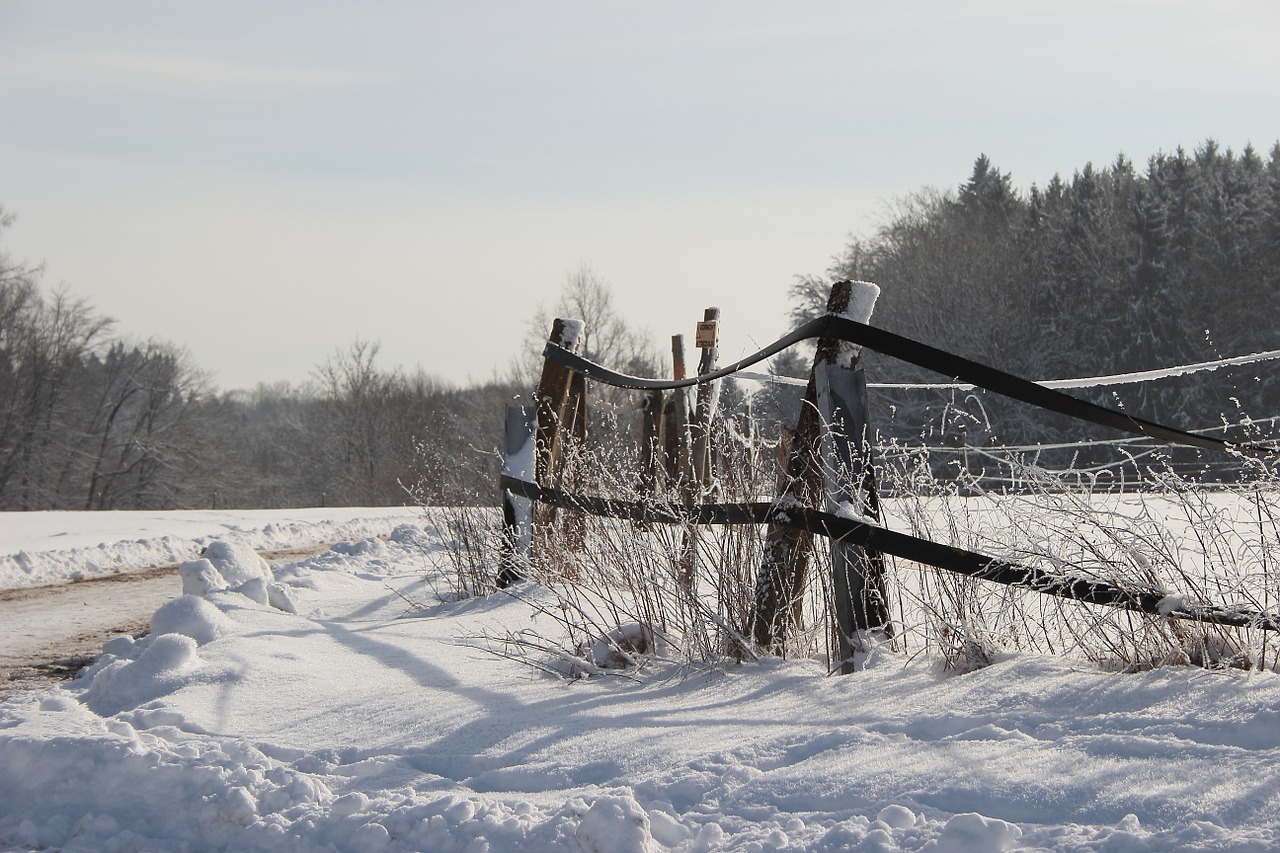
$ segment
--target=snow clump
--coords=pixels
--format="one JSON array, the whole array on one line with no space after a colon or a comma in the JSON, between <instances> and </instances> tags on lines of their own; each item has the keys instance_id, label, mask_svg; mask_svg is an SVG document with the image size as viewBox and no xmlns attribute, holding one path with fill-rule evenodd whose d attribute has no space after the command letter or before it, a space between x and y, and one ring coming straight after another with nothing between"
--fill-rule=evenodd
<instances>
[{"instance_id":1,"label":"snow clump","mask_svg":"<svg viewBox=\"0 0 1280 853\"><path fill-rule=\"evenodd\" d=\"M582 818L574 835L586 853L648 853L653 849L649 815L632 797L601 797L593 803Z\"/></svg>"},{"instance_id":2,"label":"snow clump","mask_svg":"<svg viewBox=\"0 0 1280 853\"><path fill-rule=\"evenodd\" d=\"M151 634L155 636L169 634L179 634L189 637L200 645L204 645L229 633L233 630L231 621L216 607L203 598L191 595L182 595L164 604L153 614L151 622Z\"/></svg>"},{"instance_id":3,"label":"snow clump","mask_svg":"<svg viewBox=\"0 0 1280 853\"><path fill-rule=\"evenodd\" d=\"M184 596L206 597L212 593L229 589L263 606L269 606L291 614L297 614L296 602L286 586L276 582L269 564L250 547L216 539L205 548L200 558L185 562L179 568Z\"/></svg>"},{"instance_id":4,"label":"snow clump","mask_svg":"<svg viewBox=\"0 0 1280 853\"><path fill-rule=\"evenodd\" d=\"M1008 850L1022 835L1020 828L1013 824L997 819L970 812L957 814L947 820L940 835L921 849L930 853L997 853Z\"/></svg>"},{"instance_id":5,"label":"snow clump","mask_svg":"<svg viewBox=\"0 0 1280 853\"><path fill-rule=\"evenodd\" d=\"M251 547L242 543L219 539L212 542L205 548L201 556L212 564L226 581L228 586L236 586L255 579L269 582L273 580L268 562Z\"/></svg>"},{"instance_id":6,"label":"snow clump","mask_svg":"<svg viewBox=\"0 0 1280 853\"><path fill-rule=\"evenodd\" d=\"M227 588L226 580L209 559L201 558L183 563L179 568L179 574L182 581L183 594L203 597L207 593Z\"/></svg>"}]
</instances>

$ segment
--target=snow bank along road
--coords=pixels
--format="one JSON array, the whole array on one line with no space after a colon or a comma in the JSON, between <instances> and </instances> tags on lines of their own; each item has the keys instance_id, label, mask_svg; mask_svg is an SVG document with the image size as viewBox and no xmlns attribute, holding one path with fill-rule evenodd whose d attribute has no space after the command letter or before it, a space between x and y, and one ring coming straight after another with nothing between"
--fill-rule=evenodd
<instances>
[{"instance_id":1,"label":"snow bank along road","mask_svg":"<svg viewBox=\"0 0 1280 853\"><path fill-rule=\"evenodd\" d=\"M120 634L139 636L147 631L151 615L157 608L183 591L176 560L194 556L214 537L248 542L268 561L317 554L337 539L367 534L371 529L421 514L419 510L343 508L240 512L62 512L0 513L0 699L72 676L99 654L105 642Z\"/></svg>"},{"instance_id":2,"label":"snow bank along road","mask_svg":"<svg viewBox=\"0 0 1280 853\"><path fill-rule=\"evenodd\" d=\"M124 633L139 638L148 631L151 616L162 604L183 593L176 563L143 570L132 570L60 584L0 590L0 622L4 627L0 637L0 699L72 677L98 655L107 641ZM259 554L269 560L295 558L320 553L328 544L295 549L264 551Z\"/></svg>"}]
</instances>

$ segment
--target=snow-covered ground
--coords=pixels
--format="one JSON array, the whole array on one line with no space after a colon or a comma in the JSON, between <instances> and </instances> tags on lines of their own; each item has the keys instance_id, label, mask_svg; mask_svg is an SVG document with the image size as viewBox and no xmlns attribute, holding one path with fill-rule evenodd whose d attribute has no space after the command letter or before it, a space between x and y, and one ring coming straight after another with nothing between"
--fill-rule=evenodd
<instances>
[{"instance_id":1,"label":"snow-covered ground","mask_svg":"<svg viewBox=\"0 0 1280 853\"><path fill-rule=\"evenodd\" d=\"M261 543L250 531L302 523L295 514L193 514L184 522L156 514L94 514L91 533L69 514L40 533L33 517L0 517L0 561L47 579L133 563L138 552L173 553L189 593L159 607L148 638L112 640L96 664L74 681L0 702L0 847L76 850L593 851L993 851L1007 849L1084 851L1269 850L1280 848L1280 676L1172 667L1139 674L1107 674L1066 659L1016 654L967 675L945 675L929 662L885 654L855 676L826 677L817 662L776 660L704 671L651 668L638 678L563 680L481 650L482 641L531 624L531 605L505 594L447 603L433 595L443 537L420 512L365 523L350 540L314 557L268 567L246 548ZM186 543L207 543L221 541L200 559ZM289 535L260 534L280 548Z\"/></svg>"}]
</instances>

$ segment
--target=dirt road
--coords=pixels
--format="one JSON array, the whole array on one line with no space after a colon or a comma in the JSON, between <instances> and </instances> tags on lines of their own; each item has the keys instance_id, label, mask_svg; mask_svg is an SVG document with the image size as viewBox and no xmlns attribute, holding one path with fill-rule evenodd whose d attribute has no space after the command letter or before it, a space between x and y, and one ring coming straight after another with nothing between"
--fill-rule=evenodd
<instances>
[{"instance_id":1,"label":"dirt road","mask_svg":"<svg viewBox=\"0 0 1280 853\"><path fill-rule=\"evenodd\" d=\"M148 632L150 619L155 610L167 601L181 594L182 586L177 564L48 586L0 590L0 699L72 678L96 658L105 642L121 634L141 636ZM328 548L328 544L287 551L261 552L269 560L282 560L316 554Z\"/></svg>"}]
</instances>

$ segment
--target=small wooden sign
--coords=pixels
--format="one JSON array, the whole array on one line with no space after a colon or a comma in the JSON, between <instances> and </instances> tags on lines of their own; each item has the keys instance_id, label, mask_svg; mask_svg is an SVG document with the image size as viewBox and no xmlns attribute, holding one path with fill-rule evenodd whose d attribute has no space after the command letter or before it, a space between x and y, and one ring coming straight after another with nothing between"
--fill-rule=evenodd
<instances>
[{"instance_id":1,"label":"small wooden sign","mask_svg":"<svg viewBox=\"0 0 1280 853\"><path fill-rule=\"evenodd\" d=\"M706 349L717 347L717 321L702 321L697 323L697 327L695 340L697 348Z\"/></svg>"}]
</instances>

